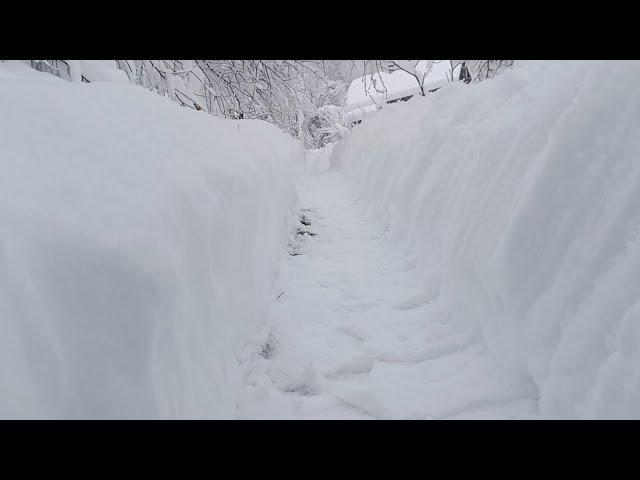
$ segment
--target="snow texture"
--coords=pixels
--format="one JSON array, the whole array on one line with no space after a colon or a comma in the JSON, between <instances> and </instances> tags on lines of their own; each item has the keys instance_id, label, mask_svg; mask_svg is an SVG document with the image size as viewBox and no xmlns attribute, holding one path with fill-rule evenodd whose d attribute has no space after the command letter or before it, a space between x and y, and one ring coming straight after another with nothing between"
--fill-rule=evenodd
<instances>
[{"instance_id":1,"label":"snow texture","mask_svg":"<svg viewBox=\"0 0 640 480\"><path fill-rule=\"evenodd\" d=\"M384 225L366 214L366 204L357 200L351 184L337 171L323 171L327 151L310 152L309 170L299 185L298 225L289 243L290 257L280 266L275 299L268 313L271 326L267 341L261 350L249 348L244 357L246 387L239 409L242 418L311 419L424 419L447 418L533 418L536 412L536 391L529 381L502 369L476 339L471 324L450 324L446 309L434 309L432 302L438 295L436 282L427 285L421 272L411 268L412 260L384 236Z\"/></svg>"},{"instance_id":2,"label":"snow texture","mask_svg":"<svg viewBox=\"0 0 640 480\"><path fill-rule=\"evenodd\" d=\"M386 102L409 96L419 96L421 91L418 81L414 76L402 70L389 73L385 72L378 72L354 79L347 90L343 107L345 122L350 123L362 120L371 113L381 110ZM443 61L435 64L424 80L424 91L436 89L447 84L446 74L448 62Z\"/></svg>"},{"instance_id":3,"label":"snow texture","mask_svg":"<svg viewBox=\"0 0 640 480\"><path fill-rule=\"evenodd\" d=\"M11 61L0 66L0 418L347 418L370 419L543 418L640 418L640 86L640 62L546 62L523 62L492 79L474 85L450 84L427 96L386 106L336 144L304 153L301 145L265 121L226 121L178 105L154 93L116 80L106 63L83 63L74 70L104 81L67 82Z\"/></svg>"},{"instance_id":4,"label":"snow texture","mask_svg":"<svg viewBox=\"0 0 640 480\"><path fill-rule=\"evenodd\" d=\"M302 147L274 126L261 121L229 121L184 108L143 88L121 83L72 83L35 71L16 61L0 65L0 361L0 418L234 418L242 380L237 355L254 338L262 339L263 310L272 297L270 287L276 262L287 253L284 249L295 201L294 175L304 160Z\"/></svg>"},{"instance_id":5,"label":"snow texture","mask_svg":"<svg viewBox=\"0 0 640 480\"><path fill-rule=\"evenodd\" d=\"M640 161L640 110L640 62L568 61L525 62L493 79L471 86L451 84L432 95L399 106L392 105L366 121L335 147L330 161L334 170L343 172L352 182L370 217L378 219L385 228L385 238L403 250L408 270L416 274L416 307L420 306L425 325L440 322L448 327L473 328L475 339L503 369L536 389L539 416L555 418L640 418Z\"/></svg>"}]
</instances>

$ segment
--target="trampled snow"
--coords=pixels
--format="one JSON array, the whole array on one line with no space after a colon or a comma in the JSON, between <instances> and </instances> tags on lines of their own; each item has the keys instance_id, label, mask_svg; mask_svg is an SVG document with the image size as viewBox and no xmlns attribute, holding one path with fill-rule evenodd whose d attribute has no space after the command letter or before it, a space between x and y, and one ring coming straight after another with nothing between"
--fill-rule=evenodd
<instances>
[{"instance_id":1,"label":"trampled snow","mask_svg":"<svg viewBox=\"0 0 640 480\"><path fill-rule=\"evenodd\" d=\"M433 288L425 288L422 275L411 268L401 249L384 237L384 224L366 215L366 204L357 201L351 184L337 171L322 171L324 152L313 152L312 171L304 175L298 188L300 221L298 231L289 244L291 255L281 266L276 290L280 292L269 313L271 327L266 346L261 352L249 348L245 358L247 385L239 409L242 418L357 419L508 418L529 418L535 415L536 391L530 384L504 370L474 341L473 330L469 325L453 325L447 322L446 311L434 312L429 303L437 293Z\"/></svg>"},{"instance_id":2,"label":"trampled snow","mask_svg":"<svg viewBox=\"0 0 640 480\"><path fill-rule=\"evenodd\" d=\"M17 62L0 65L0 376L0 418L233 418L242 378L236 357L254 337L262 339L265 307L272 299L270 287L276 262L283 254L295 202L294 177L304 159L302 146L270 124L259 121L226 121L183 107L140 87L119 83L71 83L35 71Z\"/></svg>"}]
</instances>

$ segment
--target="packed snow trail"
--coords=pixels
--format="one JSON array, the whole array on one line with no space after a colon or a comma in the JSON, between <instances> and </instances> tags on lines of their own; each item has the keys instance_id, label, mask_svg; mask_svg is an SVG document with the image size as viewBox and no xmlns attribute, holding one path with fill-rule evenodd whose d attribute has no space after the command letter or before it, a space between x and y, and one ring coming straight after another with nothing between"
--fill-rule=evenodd
<instances>
[{"instance_id":1,"label":"packed snow trail","mask_svg":"<svg viewBox=\"0 0 640 480\"><path fill-rule=\"evenodd\" d=\"M537 393L526 380L514 378L497 367L474 332L448 325L438 311L437 295L425 288L412 269L412 262L387 240L380 225L364 215L364 206L357 201L346 179L337 171L307 172L298 188L300 202L299 223L289 246L290 256L282 266L272 312L268 339L245 363L247 388L239 406L240 418L432 419L455 418L529 418L536 415Z\"/></svg>"}]
</instances>

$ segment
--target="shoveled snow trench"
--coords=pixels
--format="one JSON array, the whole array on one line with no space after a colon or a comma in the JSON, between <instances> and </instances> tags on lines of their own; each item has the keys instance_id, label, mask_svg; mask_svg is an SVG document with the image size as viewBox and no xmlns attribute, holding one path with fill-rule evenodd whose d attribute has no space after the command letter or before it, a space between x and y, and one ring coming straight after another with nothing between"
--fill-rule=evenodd
<instances>
[{"instance_id":1,"label":"shoveled snow trench","mask_svg":"<svg viewBox=\"0 0 640 480\"><path fill-rule=\"evenodd\" d=\"M528 418L536 417L536 389L528 382L515 376L497 366L475 332L447 324L444 310L440 312L436 293L420 288L411 259L406 257L387 239L380 224L365 215L365 210L340 172L330 171L307 172L298 187L299 203L298 220L288 247L290 255L280 267L274 304L268 313L270 329L267 342L245 354L243 363L245 388L237 409L241 418L364 419Z\"/></svg>"}]
</instances>

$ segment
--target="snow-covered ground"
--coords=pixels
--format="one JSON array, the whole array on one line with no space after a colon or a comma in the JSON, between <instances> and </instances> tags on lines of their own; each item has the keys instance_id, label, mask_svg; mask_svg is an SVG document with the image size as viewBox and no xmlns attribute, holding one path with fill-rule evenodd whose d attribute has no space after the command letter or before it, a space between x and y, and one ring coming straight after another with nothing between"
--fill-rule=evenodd
<instances>
[{"instance_id":1,"label":"snow-covered ground","mask_svg":"<svg viewBox=\"0 0 640 480\"><path fill-rule=\"evenodd\" d=\"M391 106L355 130L333 150L332 165L348 177L369 214L385 225L385 237L407 256L407 267L416 272L415 291L424 293L416 303L425 302L423 320L427 325L435 316L449 325L475 329L490 353L501 366L537 388L541 416L567 418L640 417L640 134L640 61L542 61L524 62L493 79L471 86L458 84L444 87L435 94L403 105Z\"/></svg>"},{"instance_id":2,"label":"snow-covered ground","mask_svg":"<svg viewBox=\"0 0 640 480\"><path fill-rule=\"evenodd\" d=\"M291 255L283 265L277 284L279 293L269 313L272 327L265 345L253 345L245 354L245 379L247 387L240 411L243 418L287 418L310 419L336 418L369 419L490 418L528 418L536 415L536 386L499 368L475 336L471 325L454 325L448 322L446 310L429 302L437 292L423 289L422 274L411 267L411 261L397 245L384 237L384 225L366 215L366 205L355 198L352 186L338 171L323 171L305 175L299 187L299 228L312 234L293 235L290 245Z\"/></svg>"},{"instance_id":3,"label":"snow-covered ground","mask_svg":"<svg viewBox=\"0 0 640 480\"><path fill-rule=\"evenodd\" d=\"M269 353L247 363L248 392L242 411L248 417L323 418L640 418L640 161L640 88L640 62L524 62L494 79L474 86L452 85L429 97L387 108L334 147L328 172L307 174L299 190L300 207L316 236L303 236L296 256L287 259L279 288L283 292L274 307Z\"/></svg>"},{"instance_id":4,"label":"snow-covered ground","mask_svg":"<svg viewBox=\"0 0 640 480\"><path fill-rule=\"evenodd\" d=\"M0 418L84 418L640 418L640 104L640 62L524 62L493 79L474 85L452 84L427 97L388 106L335 145L303 154L302 146L266 122L220 120L126 83L69 83L11 61L0 68Z\"/></svg>"},{"instance_id":5,"label":"snow-covered ground","mask_svg":"<svg viewBox=\"0 0 640 480\"><path fill-rule=\"evenodd\" d=\"M263 311L270 300L273 270L284 250L295 200L294 179L304 160L302 147L272 125L259 121L226 121L178 105L154 93L125 83L71 83L33 70L16 61L0 65L0 387L0 418L169 418L235 418L241 378L237 355L264 324Z\"/></svg>"}]
</instances>

